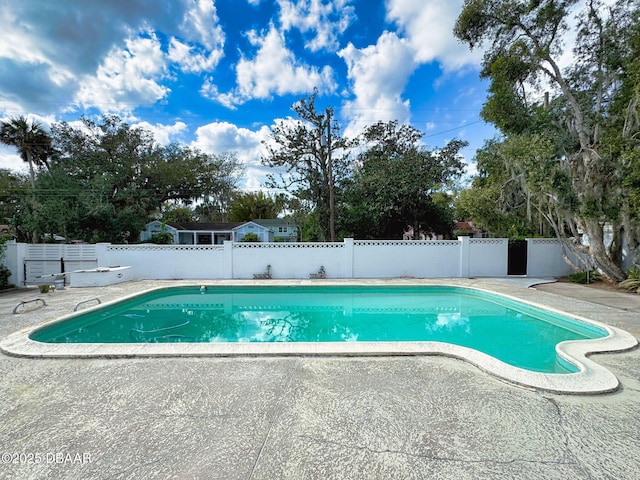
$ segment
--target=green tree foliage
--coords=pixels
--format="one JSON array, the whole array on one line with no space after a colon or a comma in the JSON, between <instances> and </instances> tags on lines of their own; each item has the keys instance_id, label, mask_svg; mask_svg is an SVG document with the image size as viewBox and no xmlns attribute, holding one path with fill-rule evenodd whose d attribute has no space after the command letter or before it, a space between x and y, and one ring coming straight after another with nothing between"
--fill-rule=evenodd
<instances>
[{"instance_id":1,"label":"green tree foliage","mask_svg":"<svg viewBox=\"0 0 640 480\"><path fill-rule=\"evenodd\" d=\"M163 223L160 232L156 232L152 234L149 240L150 243L159 244L174 244L174 238L172 234L166 230L166 224Z\"/></svg>"},{"instance_id":2,"label":"green tree foliage","mask_svg":"<svg viewBox=\"0 0 640 480\"><path fill-rule=\"evenodd\" d=\"M292 107L299 119L281 122L272 129L272 141L264 143L267 153L261 160L264 165L274 168L278 173L269 177L268 187L284 189L300 201L308 204L313 211L318 222L317 229L319 236L318 240L325 241L331 238L331 197L334 196L334 204L338 201L342 179L347 175L347 151L348 143L340 134L340 126L333 120L332 111L329 107L324 114L317 112L315 104L317 97L317 91L307 97L297 102Z\"/></svg>"},{"instance_id":3,"label":"green tree foliage","mask_svg":"<svg viewBox=\"0 0 640 480\"><path fill-rule=\"evenodd\" d=\"M613 91L612 100L611 115L603 131L603 144L609 146L611 156L618 159L620 183L621 193L619 198L620 202L620 221L616 233L626 232L631 248L640 246L640 10L636 3L636 8L620 26L621 33L615 40L620 47L614 50L620 55L609 60L619 73L619 88ZM638 263L637 255L632 263Z\"/></svg>"},{"instance_id":4,"label":"green tree foliage","mask_svg":"<svg viewBox=\"0 0 640 480\"><path fill-rule=\"evenodd\" d=\"M341 228L358 238L401 238L404 230L411 225L418 239L418 232L452 235L453 221L448 197L440 193L463 173L463 165L459 152L467 143L455 139L441 149L430 151L418 143L424 134L409 125L399 125L397 121L377 123L365 129L361 139L364 149L357 159L354 175L347 185Z\"/></svg>"},{"instance_id":5,"label":"green tree foliage","mask_svg":"<svg viewBox=\"0 0 640 480\"><path fill-rule=\"evenodd\" d=\"M9 287L9 279L11 276L11 271L4 265L6 246L6 238L0 236L0 290Z\"/></svg>"},{"instance_id":6,"label":"green tree foliage","mask_svg":"<svg viewBox=\"0 0 640 480\"><path fill-rule=\"evenodd\" d=\"M503 140L489 140L476 154L478 174L469 188L460 192L456 200L456 210L458 218L464 219L471 218L476 226L498 237L518 238L530 236L543 236L555 234L549 222L556 217L555 201L551 196L556 188L570 190L570 181L554 161L552 141L540 135L524 136L515 135Z\"/></svg>"},{"instance_id":7,"label":"green tree foliage","mask_svg":"<svg viewBox=\"0 0 640 480\"><path fill-rule=\"evenodd\" d=\"M243 222L255 219L272 219L277 218L282 212L286 201L282 195L269 196L261 192L247 192L235 195L233 199L230 203L229 220L235 222Z\"/></svg>"},{"instance_id":8,"label":"green tree foliage","mask_svg":"<svg viewBox=\"0 0 640 480\"><path fill-rule=\"evenodd\" d=\"M162 208L161 220L166 223L189 223L197 221L197 216L194 211L194 210L188 207L174 204L169 204L165 203Z\"/></svg>"},{"instance_id":9,"label":"green tree foliage","mask_svg":"<svg viewBox=\"0 0 640 480\"><path fill-rule=\"evenodd\" d=\"M137 240L139 232L164 202L178 202L189 203L199 199L221 203L234 191L239 162L231 155L218 156L210 155L176 144L161 146L155 142L151 133L143 129L132 127L115 116L105 116L99 124L85 118L79 128L63 122L52 127L55 148L59 153L51 163L49 171L39 175L35 191L37 201L35 206L22 214L21 223L37 225L40 231L60 234L68 238L119 243Z\"/></svg>"},{"instance_id":10,"label":"green tree foliage","mask_svg":"<svg viewBox=\"0 0 640 480\"><path fill-rule=\"evenodd\" d=\"M0 224L11 225L16 211L20 208L20 199L24 197L25 193L29 188L27 179L15 174L8 170L0 169Z\"/></svg>"},{"instance_id":11,"label":"green tree foliage","mask_svg":"<svg viewBox=\"0 0 640 480\"><path fill-rule=\"evenodd\" d=\"M23 161L27 162L29 166L31 187L32 190L31 195L28 199L31 207L36 207L36 201L32 194L35 188L36 170L42 167L48 167L48 159L54 152L50 135L46 132L40 123L30 120L23 116L19 116L0 123L0 142L6 145L15 147ZM39 238L38 230L34 228L31 234L33 242L37 242ZM27 198L22 198L25 203Z\"/></svg>"},{"instance_id":12,"label":"green tree foliage","mask_svg":"<svg viewBox=\"0 0 640 480\"><path fill-rule=\"evenodd\" d=\"M637 38L639 19L637 3L630 0L619 0L609 7L597 0L541 0L537 1L501 0L466 0L454 30L457 37L473 48L485 48L482 76L491 80L488 99L482 113L483 117L497 125L504 135L504 146L491 148L499 157L494 164L499 170L487 170L488 174L506 175L504 181L519 182L520 195L559 234L584 232L589 238L588 254L593 264L609 278L618 280L624 278L619 262L619 241L614 241L611 251L605 248L603 224L612 224L616 233L634 231L631 221L632 196L624 183L626 165L637 147L621 141L622 119L632 118L625 111L637 112L637 65L633 66L640 54ZM561 60L565 41L570 25L569 16L575 7L581 10L573 33L576 39L572 63L564 69ZM538 91L541 85L550 92L549 100L544 101ZM631 132L639 131L632 119ZM500 178L492 184L499 189Z\"/></svg>"}]
</instances>

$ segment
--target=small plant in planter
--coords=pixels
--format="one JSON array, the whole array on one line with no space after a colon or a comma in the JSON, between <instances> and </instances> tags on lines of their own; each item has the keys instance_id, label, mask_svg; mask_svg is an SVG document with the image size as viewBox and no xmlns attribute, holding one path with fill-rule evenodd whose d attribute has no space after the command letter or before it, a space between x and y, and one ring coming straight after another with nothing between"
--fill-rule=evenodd
<instances>
[{"instance_id":1,"label":"small plant in planter","mask_svg":"<svg viewBox=\"0 0 640 480\"><path fill-rule=\"evenodd\" d=\"M39 289L40 293L49 293L50 289L50 285L46 284L44 285L39 285Z\"/></svg>"}]
</instances>

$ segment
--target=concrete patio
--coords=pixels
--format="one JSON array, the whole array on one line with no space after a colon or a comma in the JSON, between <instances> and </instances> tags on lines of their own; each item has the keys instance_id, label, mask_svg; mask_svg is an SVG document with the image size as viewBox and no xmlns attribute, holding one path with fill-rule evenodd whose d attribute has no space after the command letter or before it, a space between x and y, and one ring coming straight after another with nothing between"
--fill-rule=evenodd
<instances>
[{"instance_id":1,"label":"concrete patio","mask_svg":"<svg viewBox=\"0 0 640 480\"><path fill-rule=\"evenodd\" d=\"M559 395L517 387L503 382L460 360L433 356L350 358L329 357L241 358L28 359L0 355L1 453L0 478L19 479L218 479L422 479L636 479L640 470L640 349L620 353L593 355L593 359L613 372L622 384L616 393L591 396ZM525 291L551 305L604 322L640 336L640 296L598 291L577 285L552 283ZM98 295L103 302L166 282L129 282L98 289L65 289L46 296L47 307L10 314L18 301L41 296L35 289L0 294L0 339L20 329L69 313L78 302Z\"/></svg>"}]
</instances>

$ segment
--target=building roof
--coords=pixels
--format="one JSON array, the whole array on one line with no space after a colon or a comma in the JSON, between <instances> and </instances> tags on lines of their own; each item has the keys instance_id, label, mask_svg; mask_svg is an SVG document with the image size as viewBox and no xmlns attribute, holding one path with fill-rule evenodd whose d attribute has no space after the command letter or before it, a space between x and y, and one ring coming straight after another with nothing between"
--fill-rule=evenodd
<instances>
[{"instance_id":1,"label":"building roof","mask_svg":"<svg viewBox=\"0 0 640 480\"><path fill-rule=\"evenodd\" d=\"M265 230L270 230L270 228L266 226L260 224L252 220L250 221L244 222L235 227L234 226L234 230L240 229L245 226L249 225L249 228L255 228L252 226L254 225L258 227ZM249 224L253 224L253 225L251 225Z\"/></svg>"},{"instance_id":2,"label":"building roof","mask_svg":"<svg viewBox=\"0 0 640 480\"><path fill-rule=\"evenodd\" d=\"M282 226L296 226L292 221L285 219L253 219L252 222L267 228L277 227Z\"/></svg>"},{"instance_id":3,"label":"building roof","mask_svg":"<svg viewBox=\"0 0 640 480\"><path fill-rule=\"evenodd\" d=\"M167 222L167 225L181 231L230 231L248 223L253 223L264 228L270 229L282 226L295 227L295 225L292 221L285 219L255 219L248 222L188 222L184 223L174 222ZM160 222L159 220L150 223Z\"/></svg>"},{"instance_id":4,"label":"building roof","mask_svg":"<svg viewBox=\"0 0 640 480\"><path fill-rule=\"evenodd\" d=\"M475 228L475 227L471 221L466 221L464 222L456 222L456 227L457 229L472 233L476 233L480 232L479 230Z\"/></svg>"},{"instance_id":5,"label":"building roof","mask_svg":"<svg viewBox=\"0 0 640 480\"><path fill-rule=\"evenodd\" d=\"M189 231L230 231L234 228L238 226L243 224L245 222L200 222L180 223L176 223L172 222L167 224L178 230Z\"/></svg>"}]
</instances>

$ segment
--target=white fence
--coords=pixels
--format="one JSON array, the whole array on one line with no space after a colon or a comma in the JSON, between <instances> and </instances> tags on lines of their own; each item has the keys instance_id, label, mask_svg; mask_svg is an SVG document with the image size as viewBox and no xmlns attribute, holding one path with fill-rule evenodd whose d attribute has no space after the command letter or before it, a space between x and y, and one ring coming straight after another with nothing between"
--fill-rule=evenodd
<instances>
[{"instance_id":1,"label":"white fence","mask_svg":"<svg viewBox=\"0 0 640 480\"><path fill-rule=\"evenodd\" d=\"M7 244L6 265L12 272L11 283L18 285L37 283L37 276L98 267L131 266L134 279L251 279L255 273L263 273L270 264L273 278L304 278L324 267L328 278L454 277L503 277L508 275L508 239L477 239L460 236L457 240L407 241L366 241L347 239L340 243L245 243L227 242L223 245L115 245L109 244L83 245ZM572 272L563 259L561 242L550 239L530 239L528 243L527 276L561 276Z\"/></svg>"},{"instance_id":2,"label":"white fence","mask_svg":"<svg viewBox=\"0 0 640 480\"><path fill-rule=\"evenodd\" d=\"M555 276L564 276L576 272L567 263L562 256L565 255L577 266L584 264L576 259L576 255L567 248L563 251L563 247L562 243L555 239L541 238L527 239L527 250L528 254L527 263L527 276L532 277Z\"/></svg>"}]
</instances>

